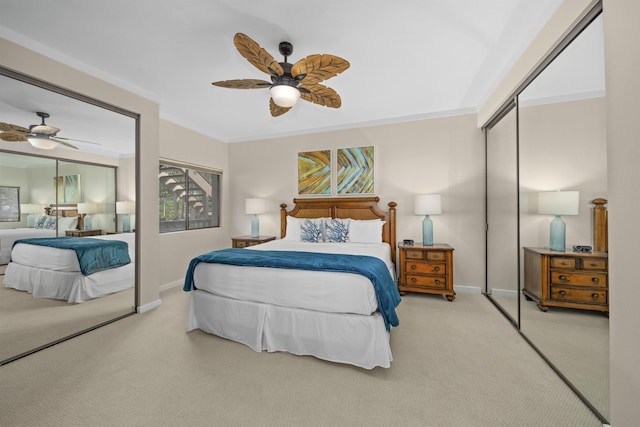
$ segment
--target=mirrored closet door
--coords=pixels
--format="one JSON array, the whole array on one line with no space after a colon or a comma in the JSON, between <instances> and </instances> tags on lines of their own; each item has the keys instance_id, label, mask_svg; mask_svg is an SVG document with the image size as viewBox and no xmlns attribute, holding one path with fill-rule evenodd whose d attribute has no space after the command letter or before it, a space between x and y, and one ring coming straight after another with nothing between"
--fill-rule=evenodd
<instances>
[{"instance_id":1,"label":"mirrored closet door","mask_svg":"<svg viewBox=\"0 0 640 427\"><path fill-rule=\"evenodd\" d=\"M563 45L517 93L516 101L505 107L505 112L485 127L487 150L487 295L509 318L524 336L604 423L609 416L609 397L608 255L605 248L594 248L596 199L606 210L607 188L607 162L603 33L600 5L573 31ZM551 225L559 217L564 224L564 237L561 248L556 247ZM514 127L516 136L511 138L511 146L499 148L505 129ZM517 282L515 296L506 298L510 294L505 283ZM573 246L590 246L592 250L584 253L574 251ZM563 201L564 205L547 204L548 197ZM498 176L510 176L510 180L496 181ZM495 181L505 184L502 189Z\"/></svg>"},{"instance_id":2,"label":"mirrored closet door","mask_svg":"<svg viewBox=\"0 0 640 427\"><path fill-rule=\"evenodd\" d=\"M0 242L3 248L0 263L0 318L0 365L101 325L135 312L135 244L135 232L125 236L133 257L125 272L113 282L131 284L124 289L112 288L103 295L84 295L71 301L60 297L35 297L32 291L7 286L8 278L23 285L17 278L29 274L41 274L43 287L57 283L52 274L42 274L27 266L14 269L14 276L9 275L11 248L10 240L19 233L19 238L44 237L33 233L44 231L51 233L46 237L118 238L116 202L122 200L135 200L135 190L128 192L131 182L119 182L119 176L136 177L137 115L0 67L0 122L27 128L31 125L40 124L42 119L36 112L47 112L46 125L59 128L58 136L72 139L66 141L78 148L56 146L51 149L39 148L27 141L0 141L0 187L15 188L18 195L15 201L3 199L2 205L15 204L19 211L15 219L0 222ZM64 284L78 290L87 278ZM51 229L37 228L41 217Z\"/></svg>"}]
</instances>

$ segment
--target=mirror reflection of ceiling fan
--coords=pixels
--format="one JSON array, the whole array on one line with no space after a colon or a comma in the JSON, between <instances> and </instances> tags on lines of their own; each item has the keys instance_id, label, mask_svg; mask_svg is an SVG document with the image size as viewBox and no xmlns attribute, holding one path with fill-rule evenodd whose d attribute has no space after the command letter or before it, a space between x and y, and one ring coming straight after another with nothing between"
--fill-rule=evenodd
<instances>
[{"instance_id":1,"label":"mirror reflection of ceiling fan","mask_svg":"<svg viewBox=\"0 0 640 427\"><path fill-rule=\"evenodd\" d=\"M45 119L49 117L49 113L39 112L35 112L42 119L42 123L38 125L32 125L27 128L17 125L0 122L0 139L9 142L29 142L32 146L42 149L53 149L59 144L69 148L78 149L78 147L66 141L75 141L92 144L101 145L97 143L83 140L68 138L57 136L60 129L55 127L49 126L45 123Z\"/></svg>"},{"instance_id":2,"label":"mirror reflection of ceiling fan","mask_svg":"<svg viewBox=\"0 0 640 427\"><path fill-rule=\"evenodd\" d=\"M284 62L278 62L263 48L245 34L237 33L234 38L234 43L239 53L258 69L270 75L272 82L255 79L241 79L220 81L211 83L216 86L237 89L253 89L268 88L271 96L270 103L270 110L273 117L279 116L289 111L299 98L320 105L338 109L341 105L341 98L335 90L318 83L332 77L348 69L350 65L348 61L336 56L328 54L318 54L310 55L292 64L288 63L287 59L293 50L293 45L287 41L279 43L279 51L284 57Z\"/></svg>"}]
</instances>

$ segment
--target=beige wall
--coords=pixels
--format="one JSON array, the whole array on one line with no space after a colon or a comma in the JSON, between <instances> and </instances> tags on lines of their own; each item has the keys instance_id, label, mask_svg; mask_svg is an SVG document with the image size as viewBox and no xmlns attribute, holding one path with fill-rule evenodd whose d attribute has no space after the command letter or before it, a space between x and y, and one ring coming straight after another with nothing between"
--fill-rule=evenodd
<instances>
[{"instance_id":1,"label":"beige wall","mask_svg":"<svg viewBox=\"0 0 640 427\"><path fill-rule=\"evenodd\" d=\"M640 408L637 397L640 393L640 310L637 303L640 299L640 279L637 271L638 261L637 243L640 239L639 213L640 209L640 81L637 76L640 65L640 50L637 45L640 38L640 3L636 0L604 0L604 19L607 101L608 173L610 194L609 213L610 291L610 300L611 422L614 427L637 426L640 419Z\"/></svg>"},{"instance_id":2,"label":"beige wall","mask_svg":"<svg viewBox=\"0 0 640 427\"><path fill-rule=\"evenodd\" d=\"M223 210L221 214L221 226L217 228L160 234L159 270L162 285L169 285L184 281L187 266L192 258L200 254L225 247L230 247L229 232L229 200L228 145L201 134L164 120L160 120L160 146L159 150L161 158L223 171L221 182L221 189ZM157 208L154 217L148 220L158 222Z\"/></svg>"},{"instance_id":3,"label":"beige wall","mask_svg":"<svg viewBox=\"0 0 640 427\"><path fill-rule=\"evenodd\" d=\"M395 124L233 144L229 144L229 167L231 174L231 235L250 234L250 217L244 213L244 198L257 197L268 199L268 212L260 216L260 235L280 235L279 205L284 202L293 207L292 199L297 196L297 152L331 149L334 157L336 148L375 146L375 194L381 198L381 207L394 200L397 204L397 238L422 241L421 218L413 214L413 195L434 193L442 195L442 214L432 216L434 224L434 241L448 243L454 247L454 286L470 286L480 288L484 281L484 134L477 128L475 115L463 115ZM304 104L303 108L318 108Z\"/></svg>"}]
</instances>

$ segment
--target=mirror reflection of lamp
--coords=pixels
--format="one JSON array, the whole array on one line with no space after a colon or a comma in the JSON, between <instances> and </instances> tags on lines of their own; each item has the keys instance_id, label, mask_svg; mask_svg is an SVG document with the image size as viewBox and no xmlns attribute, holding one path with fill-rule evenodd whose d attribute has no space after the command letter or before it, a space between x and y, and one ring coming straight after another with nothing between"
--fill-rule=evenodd
<instances>
[{"instance_id":1,"label":"mirror reflection of lamp","mask_svg":"<svg viewBox=\"0 0 640 427\"><path fill-rule=\"evenodd\" d=\"M83 215L83 230L92 230L92 219L90 215L98 212L97 204L90 202L86 202L84 203L77 203L77 209L78 213Z\"/></svg>"},{"instance_id":2,"label":"mirror reflection of lamp","mask_svg":"<svg viewBox=\"0 0 640 427\"><path fill-rule=\"evenodd\" d=\"M27 219L27 227L32 229L35 225L35 219L37 217L33 214L44 213L42 206L37 204L21 204L20 209L22 214L28 214Z\"/></svg>"},{"instance_id":3,"label":"mirror reflection of lamp","mask_svg":"<svg viewBox=\"0 0 640 427\"><path fill-rule=\"evenodd\" d=\"M553 251L565 251L566 247L566 223L562 220L561 215L578 215L579 211L579 191L547 191L538 193L538 213L556 215L550 225L550 238L549 249Z\"/></svg>"},{"instance_id":4,"label":"mirror reflection of lamp","mask_svg":"<svg viewBox=\"0 0 640 427\"><path fill-rule=\"evenodd\" d=\"M117 201L116 204L116 213L123 215L122 224L122 232L131 232L130 219L130 214L135 214L135 202L131 201Z\"/></svg>"},{"instance_id":5,"label":"mirror reflection of lamp","mask_svg":"<svg viewBox=\"0 0 640 427\"><path fill-rule=\"evenodd\" d=\"M430 215L437 214L441 214L441 195L418 195L414 197L414 211L415 215L423 215L425 216L422 223L423 235L423 246L433 246L433 224Z\"/></svg>"},{"instance_id":6,"label":"mirror reflection of lamp","mask_svg":"<svg viewBox=\"0 0 640 427\"><path fill-rule=\"evenodd\" d=\"M251 237L259 237L259 220L257 215L266 212L266 204L264 199L253 198L251 199L245 199L245 213L253 215L251 222Z\"/></svg>"}]
</instances>

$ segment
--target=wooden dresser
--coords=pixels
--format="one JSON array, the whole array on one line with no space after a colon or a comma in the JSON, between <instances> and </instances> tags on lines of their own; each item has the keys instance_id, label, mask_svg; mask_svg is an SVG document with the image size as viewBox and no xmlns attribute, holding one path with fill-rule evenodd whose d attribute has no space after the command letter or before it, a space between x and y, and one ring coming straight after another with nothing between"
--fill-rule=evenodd
<instances>
[{"instance_id":1,"label":"wooden dresser","mask_svg":"<svg viewBox=\"0 0 640 427\"><path fill-rule=\"evenodd\" d=\"M549 307L559 307L608 312L608 254L604 252L593 252L583 253L570 251L562 252L552 251L545 248L538 248L524 247L524 284L523 293L528 299L536 301L540 310L547 311Z\"/></svg>"},{"instance_id":2,"label":"wooden dresser","mask_svg":"<svg viewBox=\"0 0 640 427\"><path fill-rule=\"evenodd\" d=\"M267 242L273 240L275 240L275 236L265 236L253 237L245 235L245 236L232 237L232 248L242 248L259 244Z\"/></svg>"},{"instance_id":3,"label":"wooden dresser","mask_svg":"<svg viewBox=\"0 0 640 427\"><path fill-rule=\"evenodd\" d=\"M450 301L454 301L456 293L453 289L453 248L446 244L436 244L432 246L410 245L399 244L399 271L398 288L402 296L407 292L438 294L444 295Z\"/></svg>"},{"instance_id":4,"label":"wooden dresser","mask_svg":"<svg viewBox=\"0 0 640 427\"><path fill-rule=\"evenodd\" d=\"M100 229L97 229L93 230L66 230L65 233L66 236L77 237L82 237L95 236L102 235L102 230Z\"/></svg>"}]
</instances>

